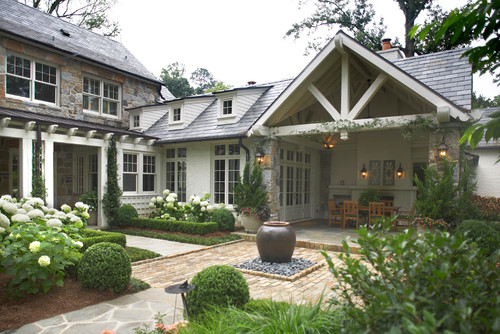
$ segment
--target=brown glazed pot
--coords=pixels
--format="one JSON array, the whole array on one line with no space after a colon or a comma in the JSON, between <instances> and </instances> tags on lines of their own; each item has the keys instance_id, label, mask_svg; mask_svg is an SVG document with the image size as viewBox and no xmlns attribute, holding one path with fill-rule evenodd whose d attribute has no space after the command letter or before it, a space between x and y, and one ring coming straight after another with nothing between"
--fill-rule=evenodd
<instances>
[{"instance_id":1,"label":"brown glazed pot","mask_svg":"<svg viewBox=\"0 0 500 334\"><path fill-rule=\"evenodd\" d=\"M256 240L258 251L263 262L280 263L286 263L290 262L294 251L296 240L295 232L288 222L283 222L274 221L270 222L264 222L262 226L259 229L256 236Z\"/></svg>"}]
</instances>

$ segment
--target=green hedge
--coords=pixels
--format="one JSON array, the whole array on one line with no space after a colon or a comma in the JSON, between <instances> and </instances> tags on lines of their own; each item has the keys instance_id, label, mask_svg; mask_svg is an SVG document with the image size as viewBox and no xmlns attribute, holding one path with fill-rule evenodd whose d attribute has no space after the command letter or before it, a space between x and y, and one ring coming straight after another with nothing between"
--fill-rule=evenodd
<instances>
[{"instance_id":1,"label":"green hedge","mask_svg":"<svg viewBox=\"0 0 500 334\"><path fill-rule=\"evenodd\" d=\"M126 236L121 233L108 232L88 229L86 229L81 233L83 238L81 240L84 245L80 250L82 253L91 246L98 243L105 242L115 243L125 248L126 244Z\"/></svg>"},{"instance_id":2,"label":"green hedge","mask_svg":"<svg viewBox=\"0 0 500 334\"><path fill-rule=\"evenodd\" d=\"M215 222L207 222L203 223L187 222L181 221L183 222L160 219L140 218L132 218L129 223L121 225L121 227L132 227L146 229L152 229L165 231L170 232L180 232L195 235L203 235L215 232L218 230L218 224Z\"/></svg>"},{"instance_id":3,"label":"green hedge","mask_svg":"<svg viewBox=\"0 0 500 334\"><path fill-rule=\"evenodd\" d=\"M215 245L241 239L241 236L233 234L229 234L224 236L206 238L194 236L178 235L171 234L165 233L156 233L151 231L141 230L122 230L114 228L113 227L113 231L126 234L166 240L179 242L193 244L204 245L206 246Z\"/></svg>"}]
</instances>

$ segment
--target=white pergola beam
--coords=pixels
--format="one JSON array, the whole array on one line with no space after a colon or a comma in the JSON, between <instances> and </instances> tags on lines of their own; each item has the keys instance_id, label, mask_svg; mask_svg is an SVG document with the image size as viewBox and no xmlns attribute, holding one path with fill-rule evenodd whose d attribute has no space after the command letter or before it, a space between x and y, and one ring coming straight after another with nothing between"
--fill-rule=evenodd
<instances>
[{"instance_id":1,"label":"white pergola beam","mask_svg":"<svg viewBox=\"0 0 500 334\"><path fill-rule=\"evenodd\" d=\"M9 117L2 117L4 118L0 119L0 127L7 127L9 125L11 118Z\"/></svg>"},{"instance_id":2,"label":"white pergola beam","mask_svg":"<svg viewBox=\"0 0 500 334\"><path fill-rule=\"evenodd\" d=\"M76 127L68 129L67 134L69 136L73 136L77 131L78 129L79 128Z\"/></svg>"},{"instance_id":3,"label":"white pergola beam","mask_svg":"<svg viewBox=\"0 0 500 334\"><path fill-rule=\"evenodd\" d=\"M349 113L348 119L352 120L359 116L359 115L366 106L373 98L383 85L389 77L384 73L380 73L374 82L367 90L359 100L357 103Z\"/></svg>"},{"instance_id":4,"label":"white pergola beam","mask_svg":"<svg viewBox=\"0 0 500 334\"><path fill-rule=\"evenodd\" d=\"M34 127L36 123L35 121L29 121L25 123L24 129L27 131L31 131Z\"/></svg>"},{"instance_id":5,"label":"white pergola beam","mask_svg":"<svg viewBox=\"0 0 500 334\"><path fill-rule=\"evenodd\" d=\"M339 112L336 109L330 102L319 90L314 84L309 84L308 89L311 93L325 109L332 117L335 120L339 120L341 116Z\"/></svg>"},{"instance_id":6,"label":"white pergola beam","mask_svg":"<svg viewBox=\"0 0 500 334\"><path fill-rule=\"evenodd\" d=\"M47 133L50 134L55 133L56 129L57 131L58 125L56 124L51 124L53 125L49 125L47 129Z\"/></svg>"},{"instance_id":7,"label":"white pergola beam","mask_svg":"<svg viewBox=\"0 0 500 334\"><path fill-rule=\"evenodd\" d=\"M348 54L342 54L341 61L341 115L341 119L348 119L350 108L350 97L349 90L350 86L349 73L349 58Z\"/></svg>"}]
</instances>

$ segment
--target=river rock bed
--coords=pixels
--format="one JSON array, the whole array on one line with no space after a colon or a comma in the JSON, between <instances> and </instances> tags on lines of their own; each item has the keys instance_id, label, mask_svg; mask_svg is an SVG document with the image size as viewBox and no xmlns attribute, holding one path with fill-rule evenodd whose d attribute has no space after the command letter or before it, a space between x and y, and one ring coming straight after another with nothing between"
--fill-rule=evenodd
<instances>
[{"instance_id":1,"label":"river rock bed","mask_svg":"<svg viewBox=\"0 0 500 334\"><path fill-rule=\"evenodd\" d=\"M234 265L235 268L238 268L252 271L256 271L265 273L270 274L290 277L318 263L306 259L300 258L292 258L290 263L278 263L262 262L260 257L255 258L244 262L243 263Z\"/></svg>"}]
</instances>

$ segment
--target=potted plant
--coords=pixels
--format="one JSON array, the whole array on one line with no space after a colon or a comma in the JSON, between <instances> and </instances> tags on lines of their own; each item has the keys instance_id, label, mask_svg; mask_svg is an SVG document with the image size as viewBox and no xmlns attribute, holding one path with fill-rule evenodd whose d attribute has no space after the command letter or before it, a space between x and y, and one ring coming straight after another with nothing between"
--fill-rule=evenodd
<instances>
[{"instance_id":1,"label":"potted plant","mask_svg":"<svg viewBox=\"0 0 500 334\"><path fill-rule=\"evenodd\" d=\"M250 165L247 161L242 177L238 180L238 184L233 188L234 196L234 207L236 211L240 216L241 221L244 227L246 232L256 233L263 221L269 219L269 208L267 202L267 192L263 187L262 169L256 163L250 171Z\"/></svg>"},{"instance_id":2,"label":"potted plant","mask_svg":"<svg viewBox=\"0 0 500 334\"><path fill-rule=\"evenodd\" d=\"M359 199L359 205L362 206L368 206L370 202L380 202L380 197L377 191L372 189L368 189L370 190L366 190L361 193Z\"/></svg>"},{"instance_id":3,"label":"potted plant","mask_svg":"<svg viewBox=\"0 0 500 334\"><path fill-rule=\"evenodd\" d=\"M89 212L88 225L97 225L97 215L98 201L97 192L98 191L95 190L88 192L81 195L79 200L85 204L89 205Z\"/></svg>"}]
</instances>

